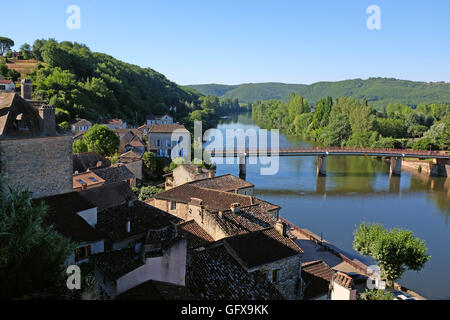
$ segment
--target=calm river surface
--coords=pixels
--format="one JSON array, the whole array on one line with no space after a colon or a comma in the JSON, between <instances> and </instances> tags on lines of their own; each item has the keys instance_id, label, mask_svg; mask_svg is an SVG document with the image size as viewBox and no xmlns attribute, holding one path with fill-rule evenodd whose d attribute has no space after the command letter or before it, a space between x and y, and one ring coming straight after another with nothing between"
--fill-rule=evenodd
<instances>
[{"instance_id":1,"label":"calm river surface","mask_svg":"<svg viewBox=\"0 0 450 320\"><path fill-rule=\"evenodd\" d=\"M352 249L353 229L363 221L380 223L389 228L397 227L412 230L416 236L426 241L431 259L419 274L408 271L399 282L403 285L431 299L450 299L450 231L449 227L450 207L449 179L421 177L404 171L401 178L389 179L389 164L373 158L355 157L329 157L327 166L328 174L326 178L317 178L316 173L317 157L280 157L280 171L274 176L260 176L260 165L247 165L247 180L255 185L255 196L281 206L281 215L300 227L306 228L319 235L323 233L325 239L370 265L372 260L361 256ZM260 129L252 121L250 115L245 114L220 121L218 128L225 133L225 129ZM280 134L280 147L299 146L308 146L311 144L298 138ZM238 165L218 165L217 175L230 173L238 176Z\"/></svg>"}]
</instances>

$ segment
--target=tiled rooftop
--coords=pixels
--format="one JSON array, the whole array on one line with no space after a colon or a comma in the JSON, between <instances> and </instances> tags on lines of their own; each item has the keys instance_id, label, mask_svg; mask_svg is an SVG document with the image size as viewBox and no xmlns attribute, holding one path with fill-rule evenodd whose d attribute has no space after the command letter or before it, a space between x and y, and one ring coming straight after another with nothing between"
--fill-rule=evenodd
<instances>
[{"instance_id":1,"label":"tiled rooftop","mask_svg":"<svg viewBox=\"0 0 450 320\"><path fill-rule=\"evenodd\" d=\"M73 154L73 172L81 173L85 172L89 169L110 167L111 163L110 161L101 155L95 152L86 152L88 153Z\"/></svg>"},{"instance_id":2,"label":"tiled rooftop","mask_svg":"<svg viewBox=\"0 0 450 320\"><path fill-rule=\"evenodd\" d=\"M118 296L115 300L132 300L136 301L149 300L155 300L159 301L164 300L194 300L194 297L185 286L181 286L157 281L151 280L140 285Z\"/></svg>"},{"instance_id":3,"label":"tiled rooftop","mask_svg":"<svg viewBox=\"0 0 450 320\"><path fill-rule=\"evenodd\" d=\"M138 200L135 194L130 187L126 182L118 182L120 183L109 184L94 188L82 191L80 193L81 196L87 199L97 207L99 212L104 210L110 208L126 204L130 201Z\"/></svg>"},{"instance_id":4,"label":"tiled rooftop","mask_svg":"<svg viewBox=\"0 0 450 320\"><path fill-rule=\"evenodd\" d=\"M244 180L239 178L232 175L225 175L219 176L213 178L200 180L192 182L189 184L207 189L211 189L221 191L233 192L233 191L242 189L246 188L250 188L254 187L254 185Z\"/></svg>"},{"instance_id":5,"label":"tiled rooftop","mask_svg":"<svg viewBox=\"0 0 450 320\"><path fill-rule=\"evenodd\" d=\"M282 300L283 298L279 292L266 278L263 274L258 271L248 273L227 251L222 244L202 251L193 252L190 265L187 276L187 287L192 294L198 299L205 300Z\"/></svg>"},{"instance_id":6,"label":"tiled rooftop","mask_svg":"<svg viewBox=\"0 0 450 320\"><path fill-rule=\"evenodd\" d=\"M283 236L273 228L263 230L244 234L233 237L227 238L224 241L227 248L230 248L233 253L243 264L246 269L250 270L256 267L280 260L303 254L303 250L294 243L291 239Z\"/></svg>"},{"instance_id":7,"label":"tiled rooftop","mask_svg":"<svg viewBox=\"0 0 450 320\"><path fill-rule=\"evenodd\" d=\"M184 235L187 240L189 248L194 249L202 247L205 247L214 242L214 239L199 225L193 220L181 223L178 226L179 231Z\"/></svg>"},{"instance_id":8,"label":"tiled rooftop","mask_svg":"<svg viewBox=\"0 0 450 320\"><path fill-rule=\"evenodd\" d=\"M123 205L108 209L98 214L98 218L97 229L113 240L119 240L150 231L155 231L155 232L172 227L181 220L165 212L140 201L135 201L131 208L127 205ZM130 221L130 232L128 232L126 226L128 221ZM159 238L158 240L161 242L168 239Z\"/></svg>"},{"instance_id":9,"label":"tiled rooftop","mask_svg":"<svg viewBox=\"0 0 450 320\"><path fill-rule=\"evenodd\" d=\"M120 182L135 178L135 176L126 166L122 165L118 166L116 166L99 169L93 169L92 171L96 174L103 179L104 179L107 184Z\"/></svg>"},{"instance_id":10,"label":"tiled rooftop","mask_svg":"<svg viewBox=\"0 0 450 320\"><path fill-rule=\"evenodd\" d=\"M149 130L149 133L171 133L175 131L176 130L182 130L186 132L186 133L190 133L189 132L184 126L185 125L175 124L155 124L151 126Z\"/></svg>"},{"instance_id":11,"label":"tiled rooftop","mask_svg":"<svg viewBox=\"0 0 450 320\"><path fill-rule=\"evenodd\" d=\"M132 271L144 265L146 263L135 252L133 248L124 249L96 254L91 256L91 260L105 275L109 280L116 280L127 274Z\"/></svg>"}]
</instances>

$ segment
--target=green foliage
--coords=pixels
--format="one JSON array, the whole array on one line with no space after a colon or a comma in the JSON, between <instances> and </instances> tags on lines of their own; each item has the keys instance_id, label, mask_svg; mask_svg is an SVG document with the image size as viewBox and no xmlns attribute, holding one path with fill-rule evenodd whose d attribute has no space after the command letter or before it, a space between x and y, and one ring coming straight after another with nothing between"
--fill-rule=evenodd
<instances>
[{"instance_id":1,"label":"green foliage","mask_svg":"<svg viewBox=\"0 0 450 320\"><path fill-rule=\"evenodd\" d=\"M14 46L14 42L12 39L5 37L0 37L0 56L3 56L5 52L12 50L10 49Z\"/></svg>"},{"instance_id":2,"label":"green foliage","mask_svg":"<svg viewBox=\"0 0 450 320\"><path fill-rule=\"evenodd\" d=\"M36 206L32 205L30 192L6 188L0 179L0 275L0 299L20 298L22 296L44 291L58 284L62 278L66 260L77 246L43 223L47 210L43 204Z\"/></svg>"},{"instance_id":3,"label":"green foliage","mask_svg":"<svg viewBox=\"0 0 450 320\"><path fill-rule=\"evenodd\" d=\"M363 223L354 231L354 239L353 246L356 251L363 255L367 255L377 260L381 271L381 276L392 284L392 282L400 278L407 269L420 272L431 257L427 253L427 249L424 241L414 237L411 231L399 229L386 230L379 224L372 224Z\"/></svg>"},{"instance_id":4,"label":"green foliage","mask_svg":"<svg viewBox=\"0 0 450 320\"><path fill-rule=\"evenodd\" d=\"M315 129L319 129L319 128L328 126L329 122L330 114L332 109L333 103L333 98L329 97L325 99L321 99L319 102L317 102L315 111L313 119L313 128Z\"/></svg>"},{"instance_id":5,"label":"green foliage","mask_svg":"<svg viewBox=\"0 0 450 320\"><path fill-rule=\"evenodd\" d=\"M70 124L66 121L62 122L59 124L59 128L60 126L63 130L67 131L70 131L71 129Z\"/></svg>"},{"instance_id":6,"label":"green foliage","mask_svg":"<svg viewBox=\"0 0 450 320\"><path fill-rule=\"evenodd\" d=\"M415 150L421 150L425 151L430 150L438 150L440 149L439 145L436 144L436 142L428 138L421 138L423 139L416 140L412 145L412 149Z\"/></svg>"},{"instance_id":7,"label":"green foliage","mask_svg":"<svg viewBox=\"0 0 450 320\"><path fill-rule=\"evenodd\" d=\"M6 78L4 79L15 81L19 80L19 79L21 75L19 72L13 69L8 69L7 65L4 63L0 63L0 75L2 75Z\"/></svg>"},{"instance_id":8,"label":"green foliage","mask_svg":"<svg viewBox=\"0 0 450 320\"><path fill-rule=\"evenodd\" d=\"M361 295L360 294L359 300L380 300L391 301L395 298L394 294L388 291L380 290L372 290L366 289L365 293Z\"/></svg>"},{"instance_id":9,"label":"green foliage","mask_svg":"<svg viewBox=\"0 0 450 320\"><path fill-rule=\"evenodd\" d=\"M84 140L84 139L80 138L82 139L76 140L73 144L73 153L75 154L88 152L88 147Z\"/></svg>"},{"instance_id":10,"label":"green foliage","mask_svg":"<svg viewBox=\"0 0 450 320\"><path fill-rule=\"evenodd\" d=\"M120 142L119 138L114 131L110 130L107 126L95 124L85 133L82 139L86 144L89 151L94 151L104 156L113 156L118 150Z\"/></svg>"},{"instance_id":11,"label":"green foliage","mask_svg":"<svg viewBox=\"0 0 450 320\"><path fill-rule=\"evenodd\" d=\"M345 96L349 96L356 99L360 99L364 96L370 106L380 111L390 104L404 104L412 107L417 106L421 103L443 103L450 104L450 84L442 82L434 83L417 82L385 78L371 78L366 80L358 79L333 82L320 82L309 85L295 84L271 83L257 83L228 86L212 84L210 85L195 85L189 86L204 94L210 94L219 96L221 98L238 98L241 103L254 103L274 99L288 101L291 93L293 92L304 97L309 101L318 101L327 97L339 98Z\"/></svg>"},{"instance_id":12,"label":"green foliage","mask_svg":"<svg viewBox=\"0 0 450 320\"><path fill-rule=\"evenodd\" d=\"M145 201L150 199L155 196L155 195L164 191L163 189L158 188L154 186L144 186L140 189L139 193L138 198L140 201Z\"/></svg>"}]
</instances>

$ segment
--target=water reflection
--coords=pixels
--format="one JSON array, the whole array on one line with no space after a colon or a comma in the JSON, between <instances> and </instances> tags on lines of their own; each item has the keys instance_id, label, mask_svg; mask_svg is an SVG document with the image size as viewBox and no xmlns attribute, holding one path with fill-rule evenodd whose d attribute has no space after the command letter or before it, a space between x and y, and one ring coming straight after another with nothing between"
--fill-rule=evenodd
<instances>
[{"instance_id":1,"label":"water reflection","mask_svg":"<svg viewBox=\"0 0 450 320\"><path fill-rule=\"evenodd\" d=\"M345 250L358 256L352 249L353 231L356 225L364 221L381 223L388 228L400 227L411 230L419 237L425 240L432 258L421 273L407 272L399 283L418 291L428 298L442 299L450 296L450 274L447 269L450 264L450 232L449 228L450 206L450 178L431 177L417 172L402 172L401 177L390 177L389 163L373 157L328 157L327 177L317 177L317 157L280 157L280 170L275 176L260 176L260 165L248 165L247 170L247 179L255 185L255 196L265 199L282 207L281 214L287 219L300 226L305 227L318 234L324 232L325 238ZM218 128L222 130L237 128L247 129L252 128L258 129L247 114L225 119ZM311 144L296 137L287 136L280 134L280 147L307 146ZM238 165L218 165L217 174L238 174Z\"/></svg>"}]
</instances>

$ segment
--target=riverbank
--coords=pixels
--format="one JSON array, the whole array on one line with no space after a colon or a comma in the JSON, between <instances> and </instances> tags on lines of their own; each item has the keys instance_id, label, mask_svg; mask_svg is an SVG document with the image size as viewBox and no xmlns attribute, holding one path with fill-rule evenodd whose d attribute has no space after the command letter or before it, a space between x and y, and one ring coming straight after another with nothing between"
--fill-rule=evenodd
<instances>
[{"instance_id":1,"label":"riverbank","mask_svg":"<svg viewBox=\"0 0 450 320\"><path fill-rule=\"evenodd\" d=\"M371 275L368 273L369 267L358 259L350 257L350 255L332 244L326 240L320 237L309 230L304 228L300 228L284 218L279 218L286 224L291 236L295 237L295 242L301 247L304 252L302 263L306 263L314 261L322 260L335 271L338 271L346 273L358 273L367 276ZM401 284L395 283L393 289L395 290L404 292L420 300L428 300L416 292L400 285Z\"/></svg>"}]
</instances>

